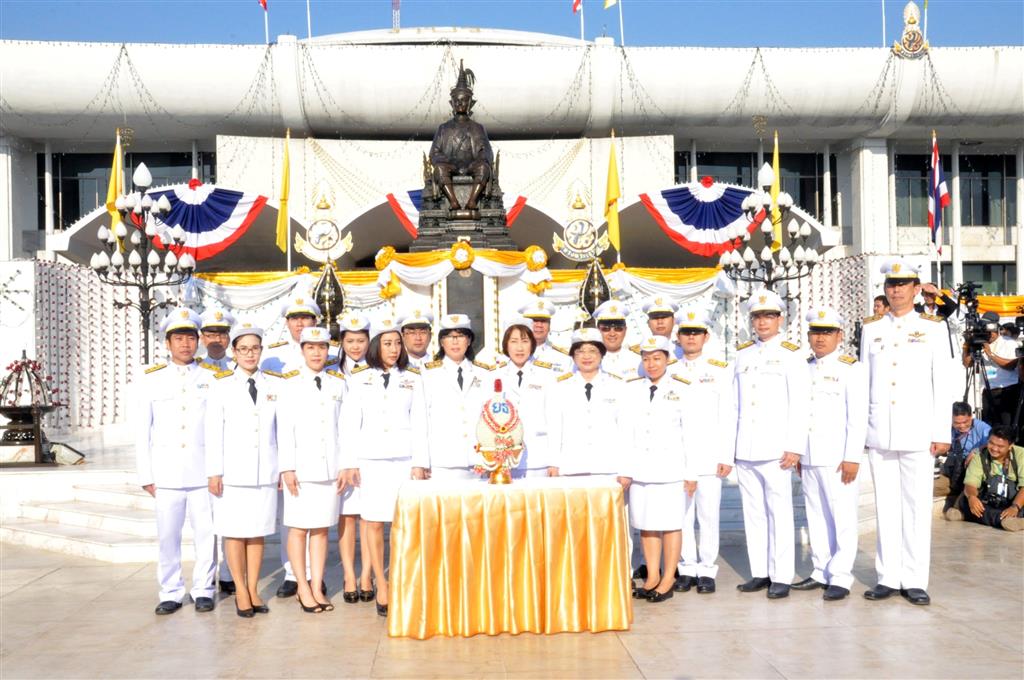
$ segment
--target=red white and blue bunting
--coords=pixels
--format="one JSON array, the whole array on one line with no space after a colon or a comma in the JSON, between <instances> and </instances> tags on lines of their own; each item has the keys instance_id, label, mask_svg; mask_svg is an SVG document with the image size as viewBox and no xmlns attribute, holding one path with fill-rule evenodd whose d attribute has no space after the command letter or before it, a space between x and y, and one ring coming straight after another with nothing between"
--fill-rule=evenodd
<instances>
[{"instance_id":1,"label":"red white and blue bunting","mask_svg":"<svg viewBox=\"0 0 1024 680\"><path fill-rule=\"evenodd\" d=\"M268 198L258 194L219 188L193 180L186 185L179 185L150 191L149 195L156 201L162 196L166 196L171 205L170 211L161 216L160 222L167 230L180 225L186 235L183 245L173 245L169 247L177 256L187 251L198 261L210 258L227 249L245 233L265 206ZM158 235L154 241L160 249L167 247Z\"/></svg>"},{"instance_id":2,"label":"red white and blue bunting","mask_svg":"<svg viewBox=\"0 0 1024 680\"><path fill-rule=\"evenodd\" d=\"M422 206L422 190L412 190L386 194L387 201L404 229L415 239L418 234L418 227L419 213ZM506 220L507 226L511 227L526 204L527 198L523 196L513 196L505 194L503 198L504 207L506 211Z\"/></svg>"},{"instance_id":3,"label":"red white and blue bunting","mask_svg":"<svg viewBox=\"0 0 1024 680\"><path fill-rule=\"evenodd\" d=\"M762 208L751 222L745 215L741 205L744 199L754 191L750 188L715 182L706 177L700 183L689 183L651 194L640 194L639 198L655 221L668 237L692 253L706 257L712 257L735 248L737 239L759 227L766 215Z\"/></svg>"}]
</instances>

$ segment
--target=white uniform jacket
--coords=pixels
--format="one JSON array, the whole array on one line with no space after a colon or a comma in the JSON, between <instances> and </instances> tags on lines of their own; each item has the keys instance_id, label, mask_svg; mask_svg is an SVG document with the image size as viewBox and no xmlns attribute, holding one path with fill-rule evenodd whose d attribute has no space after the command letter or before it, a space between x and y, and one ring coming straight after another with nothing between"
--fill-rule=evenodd
<instances>
[{"instance_id":1,"label":"white uniform jacket","mask_svg":"<svg viewBox=\"0 0 1024 680\"><path fill-rule=\"evenodd\" d=\"M928 451L931 442L949 443L951 438L950 415L952 386L948 384L949 350L945 324L937 317L911 312L898 318L890 314L865 319L861 339L861 358L869 370L869 398L867 448L895 451Z\"/></svg>"},{"instance_id":2,"label":"white uniform jacket","mask_svg":"<svg viewBox=\"0 0 1024 680\"><path fill-rule=\"evenodd\" d=\"M358 468L360 460L415 458L422 460L426 457L427 441L426 406L422 381L418 369L400 370L394 367L389 373L388 388L384 387L384 371L368 367L357 371L347 380L349 391L341 408L342 468Z\"/></svg>"},{"instance_id":3,"label":"white uniform jacket","mask_svg":"<svg viewBox=\"0 0 1024 680\"><path fill-rule=\"evenodd\" d=\"M346 381L340 372L330 369L316 373L304 366L286 374L286 383L278 399L278 434L279 468L281 472L294 471L299 481L322 482L336 479L340 468L340 452L339 423L341 407L347 391ZM317 389L314 377L321 377L321 390Z\"/></svg>"},{"instance_id":4,"label":"white uniform jacket","mask_svg":"<svg viewBox=\"0 0 1024 680\"><path fill-rule=\"evenodd\" d=\"M215 375L207 401L205 423L206 471L207 477L222 476L224 484L235 486L252 486L276 484L278 480L277 421L278 394L286 383L281 379L268 376L259 370L252 376L240 369L233 372L225 371ZM252 377L257 391L257 399L255 405L250 395L248 381Z\"/></svg>"},{"instance_id":5,"label":"white uniform jacket","mask_svg":"<svg viewBox=\"0 0 1024 680\"><path fill-rule=\"evenodd\" d=\"M537 346L534 352L534 357L552 365L554 371L559 374L572 370L573 364L571 359L568 355L568 348L564 348L553 344L548 339L544 344Z\"/></svg>"},{"instance_id":6,"label":"white uniform jacket","mask_svg":"<svg viewBox=\"0 0 1024 680\"><path fill-rule=\"evenodd\" d=\"M207 396L214 373L193 362L185 366L174 364L157 364L145 370L138 380L129 406L135 428L136 459L139 484L143 486L154 484L159 488L175 489L207 486L204 445L204 420Z\"/></svg>"},{"instance_id":7,"label":"white uniform jacket","mask_svg":"<svg viewBox=\"0 0 1024 680\"><path fill-rule=\"evenodd\" d=\"M807 448L801 461L804 466L826 466L833 470L842 462L859 463L863 454L867 427L867 373L864 365L854 358L835 351L821 358L812 358L807 361L811 379L811 413Z\"/></svg>"},{"instance_id":8,"label":"white uniform jacket","mask_svg":"<svg viewBox=\"0 0 1024 680\"><path fill-rule=\"evenodd\" d=\"M420 455L413 460L413 467L467 468L475 463L477 455L474 449L477 443L476 427L481 415L484 403L493 395L493 372L485 364L464 359L460 365L445 357L440 360L427 362L422 374L426 402L428 426L428 438L427 459ZM461 366L463 370L463 389L459 388L457 381L457 369Z\"/></svg>"},{"instance_id":9,"label":"white uniform jacket","mask_svg":"<svg viewBox=\"0 0 1024 680\"><path fill-rule=\"evenodd\" d=\"M638 377L638 372L640 367L640 363L635 353L624 347L616 352L610 352L606 353L602 360L601 369L608 373L619 377L626 381Z\"/></svg>"},{"instance_id":10,"label":"white uniform jacket","mask_svg":"<svg viewBox=\"0 0 1024 680\"><path fill-rule=\"evenodd\" d=\"M625 391L625 408L626 418L623 424L628 431L626 455L622 456L620 474L639 482L654 483L680 482L685 480L696 481L696 472L688 460L700 452L694 451L689 434L704 426L685 410L694 401L688 393L693 387L683 379L666 373L656 385L648 378L637 378L627 385ZM657 387L651 397L651 386Z\"/></svg>"},{"instance_id":11,"label":"white uniform jacket","mask_svg":"<svg viewBox=\"0 0 1024 680\"><path fill-rule=\"evenodd\" d=\"M520 370L511 360L499 367L494 375L501 378L506 398L518 409L524 430L524 452L519 465L520 470L546 468L548 464L548 396L558 375L550 364L540 359L529 359ZM521 369L523 373L521 386L518 373Z\"/></svg>"},{"instance_id":12,"label":"white uniform jacket","mask_svg":"<svg viewBox=\"0 0 1024 680\"><path fill-rule=\"evenodd\" d=\"M548 399L548 465L558 467L561 475L584 474L619 474L623 467L622 458L630 454L629 447L633 442L627 438L624 411L626 400L626 384L620 379L600 371L591 382L592 388L590 401L586 400L585 381L579 373L567 373L558 378Z\"/></svg>"},{"instance_id":13,"label":"white uniform jacket","mask_svg":"<svg viewBox=\"0 0 1024 680\"><path fill-rule=\"evenodd\" d=\"M280 373L285 373L298 368L304 365L300 344L289 336L287 340L273 343L267 346L262 354L260 368Z\"/></svg>"},{"instance_id":14,"label":"white uniform jacket","mask_svg":"<svg viewBox=\"0 0 1024 680\"><path fill-rule=\"evenodd\" d=\"M736 460L758 462L780 459L786 451L801 455L805 452L807 444L810 383L806 363L806 354L796 345L784 341L778 335L766 342L752 341L741 345L736 357L734 382L738 413L738 423L736 439Z\"/></svg>"},{"instance_id":15,"label":"white uniform jacket","mask_svg":"<svg viewBox=\"0 0 1024 680\"><path fill-rule=\"evenodd\" d=\"M669 368L670 372L688 381L691 385L684 391L689 427L687 442L690 465L696 475L716 475L718 464L733 466L734 462L736 441L732 434L736 430L737 418L736 396L733 384L733 368L725 361L701 356L692 360L682 359Z\"/></svg>"}]
</instances>

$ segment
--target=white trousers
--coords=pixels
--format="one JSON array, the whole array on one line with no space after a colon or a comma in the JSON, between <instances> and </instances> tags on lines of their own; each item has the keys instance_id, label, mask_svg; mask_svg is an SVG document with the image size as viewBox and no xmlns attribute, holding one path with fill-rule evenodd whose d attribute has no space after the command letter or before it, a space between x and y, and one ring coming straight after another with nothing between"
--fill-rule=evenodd
<instances>
[{"instance_id":1,"label":"white trousers","mask_svg":"<svg viewBox=\"0 0 1024 680\"><path fill-rule=\"evenodd\" d=\"M842 484L841 475L833 466L803 466L802 471L802 486L805 503L813 567L811 577L818 582L850 589L853 583L852 571L858 547L858 504L859 478L848 484Z\"/></svg>"},{"instance_id":2,"label":"white trousers","mask_svg":"<svg viewBox=\"0 0 1024 680\"><path fill-rule=\"evenodd\" d=\"M774 583L791 584L795 571L795 535L792 499L792 471L780 469L780 460L758 461L736 461L738 482L741 492L747 550L752 578L768 577Z\"/></svg>"},{"instance_id":3,"label":"white trousers","mask_svg":"<svg viewBox=\"0 0 1024 680\"><path fill-rule=\"evenodd\" d=\"M277 510L277 524L279 528L279 539L280 543L279 548L281 562L285 572L285 581L297 581L294 575L287 552L287 541L290 528L284 525L283 519L284 505L283 491L279 491ZM310 580L311 576L310 567L310 561L308 558L308 534L307 540L306 581Z\"/></svg>"},{"instance_id":4,"label":"white trousers","mask_svg":"<svg viewBox=\"0 0 1024 680\"><path fill-rule=\"evenodd\" d=\"M723 480L716 475L700 475L694 497L684 494L684 512L681 553L677 571L680 575L715 578L718 570L717 561L719 549L720 507ZM695 520L699 525L700 537L698 546L694 528Z\"/></svg>"},{"instance_id":5,"label":"white trousers","mask_svg":"<svg viewBox=\"0 0 1024 680\"><path fill-rule=\"evenodd\" d=\"M931 528L933 500L932 496L934 460L929 451L904 452L869 449L868 456L874 483L877 530L877 544L876 567L878 583L891 588L914 588L927 589L929 577Z\"/></svg>"},{"instance_id":6,"label":"white trousers","mask_svg":"<svg viewBox=\"0 0 1024 680\"><path fill-rule=\"evenodd\" d=\"M178 489L157 488L155 499L159 553L157 570L160 587L159 601L182 602L186 593L182 571L181 547L182 531L187 517L193 532L195 557L190 594L194 600L200 597L213 597L216 547L213 525L212 506L209 492L206 486L194 488Z\"/></svg>"}]
</instances>

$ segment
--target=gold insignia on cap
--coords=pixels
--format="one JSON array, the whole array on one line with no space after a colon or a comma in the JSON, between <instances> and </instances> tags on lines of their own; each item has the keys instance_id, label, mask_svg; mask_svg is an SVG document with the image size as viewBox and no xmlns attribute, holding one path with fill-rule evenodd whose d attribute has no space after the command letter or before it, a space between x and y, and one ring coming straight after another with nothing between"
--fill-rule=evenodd
<instances>
[{"instance_id":1,"label":"gold insignia on cap","mask_svg":"<svg viewBox=\"0 0 1024 680\"><path fill-rule=\"evenodd\" d=\"M766 295L763 295L759 296L759 303L762 304L766 304L767 300L767 296Z\"/></svg>"},{"instance_id":2,"label":"gold insignia on cap","mask_svg":"<svg viewBox=\"0 0 1024 680\"><path fill-rule=\"evenodd\" d=\"M413 314L414 317L416 318L420 318L421 316L421 314L419 310L415 310Z\"/></svg>"},{"instance_id":3,"label":"gold insignia on cap","mask_svg":"<svg viewBox=\"0 0 1024 680\"><path fill-rule=\"evenodd\" d=\"M613 313L618 313L618 309L617 306L613 305L609 307L609 312Z\"/></svg>"},{"instance_id":4,"label":"gold insignia on cap","mask_svg":"<svg viewBox=\"0 0 1024 680\"><path fill-rule=\"evenodd\" d=\"M656 305L664 305L663 300L661 297L657 297L654 301Z\"/></svg>"},{"instance_id":5,"label":"gold insignia on cap","mask_svg":"<svg viewBox=\"0 0 1024 680\"><path fill-rule=\"evenodd\" d=\"M321 333L319 329L314 329L311 331L311 335L315 338L319 338Z\"/></svg>"},{"instance_id":6,"label":"gold insignia on cap","mask_svg":"<svg viewBox=\"0 0 1024 680\"><path fill-rule=\"evenodd\" d=\"M349 322L350 325L355 326L359 324L359 320L358 317L350 317Z\"/></svg>"},{"instance_id":7,"label":"gold insignia on cap","mask_svg":"<svg viewBox=\"0 0 1024 680\"><path fill-rule=\"evenodd\" d=\"M688 312L687 317L691 321L695 319L695 313L693 312Z\"/></svg>"},{"instance_id":8,"label":"gold insignia on cap","mask_svg":"<svg viewBox=\"0 0 1024 680\"><path fill-rule=\"evenodd\" d=\"M223 319L223 314L219 311L218 311L214 313L214 319L218 321L219 321Z\"/></svg>"},{"instance_id":9,"label":"gold insignia on cap","mask_svg":"<svg viewBox=\"0 0 1024 680\"><path fill-rule=\"evenodd\" d=\"M188 311L184 310L183 309L180 313L180 317L183 319L188 319L189 315Z\"/></svg>"},{"instance_id":10,"label":"gold insignia on cap","mask_svg":"<svg viewBox=\"0 0 1024 680\"><path fill-rule=\"evenodd\" d=\"M252 328L252 324L247 322L242 324L242 328Z\"/></svg>"},{"instance_id":11,"label":"gold insignia on cap","mask_svg":"<svg viewBox=\"0 0 1024 680\"><path fill-rule=\"evenodd\" d=\"M295 303L299 305L305 304L304 303L304 299L300 297L301 298L296 298Z\"/></svg>"},{"instance_id":12,"label":"gold insignia on cap","mask_svg":"<svg viewBox=\"0 0 1024 680\"><path fill-rule=\"evenodd\" d=\"M894 263L891 265L891 269L892 273L899 273L901 266L899 263Z\"/></svg>"},{"instance_id":13,"label":"gold insignia on cap","mask_svg":"<svg viewBox=\"0 0 1024 680\"><path fill-rule=\"evenodd\" d=\"M818 317L819 319L823 319L826 317L826 313L824 310L820 310L819 312L818 310Z\"/></svg>"},{"instance_id":14,"label":"gold insignia on cap","mask_svg":"<svg viewBox=\"0 0 1024 680\"><path fill-rule=\"evenodd\" d=\"M459 320L459 315L454 314L449 316L450 321L453 323L457 323Z\"/></svg>"}]
</instances>

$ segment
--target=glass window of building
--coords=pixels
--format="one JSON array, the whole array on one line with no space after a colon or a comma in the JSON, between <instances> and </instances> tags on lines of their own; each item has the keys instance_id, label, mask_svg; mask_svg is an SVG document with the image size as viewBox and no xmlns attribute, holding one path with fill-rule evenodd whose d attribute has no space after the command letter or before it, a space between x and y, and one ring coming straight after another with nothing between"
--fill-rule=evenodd
<instances>
[{"instance_id":1,"label":"glass window of building","mask_svg":"<svg viewBox=\"0 0 1024 680\"><path fill-rule=\"evenodd\" d=\"M983 286L978 293L987 295L1000 294L1017 294L1016 285L1016 265L1000 263L964 263L963 268L964 280L979 283ZM943 286L952 287L951 277L952 272L950 267L943 266Z\"/></svg>"},{"instance_id":2,"label":"glass window of building","mask_svg":"<svg viewBox=\"0 0 1024 680\"><path fill-rule=\"evenodd\" d=\"M961 224L966 227L1004 227L1014 224L1017 200L1015 158L1011 155L960 155L960 180ZM925 154L897 154L895 159L896 171L896 209L898 226L927 226L928 179L930 168L930 156ZM943 155L942 162L948 189L952 191L951 156ZM944 240L948 241L948 229L952 219L951 206L943 210Z\"/></svg>"}]
</instances>

